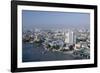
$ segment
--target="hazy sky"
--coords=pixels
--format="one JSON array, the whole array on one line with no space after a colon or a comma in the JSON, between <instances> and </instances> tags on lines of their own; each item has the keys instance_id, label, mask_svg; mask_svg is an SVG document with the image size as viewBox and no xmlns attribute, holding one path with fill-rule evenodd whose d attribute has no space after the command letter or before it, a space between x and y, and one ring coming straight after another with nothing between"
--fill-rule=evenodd
<instances>
[{"instance_id":1,"label":"hazy sky","mask_svg":"<svg viewBox=\"0 0 100 73\"><path fill-rule=\"evenodd\" d=\"M47 29L57 29L55 28L60 29L58 28L62 29L63 27L63 29L68 28L75 28L79 29L80 28L84 28L84 27L89 29L90 25L90 14L88 13L77 13L73 12L75 13L69 12L55 12L51 11L53 12L43 11L39 11L27 10L23 10L22 13L22 20L23 30L28 30L36 28Z\"/></svg>"}]
</instances>

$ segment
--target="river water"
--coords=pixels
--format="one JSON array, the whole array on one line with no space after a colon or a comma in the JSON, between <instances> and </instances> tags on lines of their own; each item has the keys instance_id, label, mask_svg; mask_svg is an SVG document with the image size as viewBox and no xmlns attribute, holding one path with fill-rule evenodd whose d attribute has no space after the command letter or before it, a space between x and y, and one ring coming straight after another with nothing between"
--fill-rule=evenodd
<instances>
[{"instance_id":1,"label":"river water","mask_svg":"<svg viewBox=\"0 0 100 73\"><path fill-rule=\"evenodd\" d=\"M68 53L66 53L55 51L56 52L50 51L46 51L43 47L42 45L38 46L36 44L24 43L23 43L22 47L23 45L22 52L22 61L25 62L32 62L45 61L50 61L63 60L75 60L75 58L72 54Z\"/></svg>"}]
</instances>

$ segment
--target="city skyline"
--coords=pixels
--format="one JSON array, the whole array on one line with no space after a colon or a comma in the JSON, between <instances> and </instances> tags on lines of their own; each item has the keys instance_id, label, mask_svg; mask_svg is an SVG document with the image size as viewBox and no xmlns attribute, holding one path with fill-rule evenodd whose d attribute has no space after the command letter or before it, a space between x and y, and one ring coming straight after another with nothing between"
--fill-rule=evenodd
<instances>
[{"instance_id":1,"label":"city skyline","mask_svg":"<svg viewBox=\"0 0 100 73\"><path fill-rule=\"evenodd\" d=\"M23 30L28 30L36 28L43 29L52 29L50 28L55 29L59 29L74 28L78 28L76 29L80 28L83 28L90 29L90 14L88 13L81 13L67 12L57 12L51 11L53 12L49 11L39 11L27 10L23 10L22 13L22 20Z\"/></svg>"},{"instance_id":2,"label":"city skyline","mask_svg":"<svg viewBox=\"0 0 100 73\"><path fill-rule=\"evenodd\" d=\"M90 30L89 32L90 24L90 14L86 13L81 13L63 12L59 12L41 11L33 11L23 10L22 13L22 21L23 29L22 39L23 57L22 61L25 62L29 62L34 61L32 62L39 61L48 61L65 60L73 60L86 59L90 59Z\"/></svg>"}]
</instances>

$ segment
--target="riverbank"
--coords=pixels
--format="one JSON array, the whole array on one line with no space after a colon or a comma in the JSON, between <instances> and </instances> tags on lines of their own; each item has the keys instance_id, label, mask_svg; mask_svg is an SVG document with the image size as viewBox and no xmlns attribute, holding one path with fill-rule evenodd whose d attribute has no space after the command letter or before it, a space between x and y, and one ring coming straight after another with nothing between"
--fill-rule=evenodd
<instances>
[{"instance_id":1,"label":"riverbank","mask_svg":"<svg viewBox=\"0 0 100 73\"><path fill-rule=\"evenodd\" d=\"M59 51L49 51L51 50L47 51L45 49L42 45L37 47L35 44L25 43L23 43L22 56L22 62L33 62L46 61L53 61L66 60L77 60L77 58L75 56L74 57L72 53L70 53ZM78 58L78 59L82 59L83 58Z\"/></svg>"}]
</instances>

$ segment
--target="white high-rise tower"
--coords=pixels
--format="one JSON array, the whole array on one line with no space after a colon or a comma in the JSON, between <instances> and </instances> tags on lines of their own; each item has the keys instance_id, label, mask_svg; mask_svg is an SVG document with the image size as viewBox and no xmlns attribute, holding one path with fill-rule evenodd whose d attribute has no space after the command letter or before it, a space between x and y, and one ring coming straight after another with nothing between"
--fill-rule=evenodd
<instances>
[{"instance_id":1,"label":"white high-rise tower","mask_svg":"<svg viewBox=\"0 0 100 73\"><path fill-rule=\"evenodd\" d=\"M74 36L74 32L72 31L67 31L69 32L65 33L65 43L74 44L74 40L75 40Z\"/></svg>"}]
</instances>

